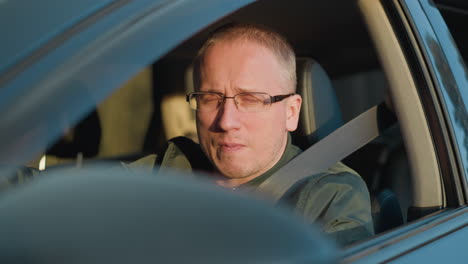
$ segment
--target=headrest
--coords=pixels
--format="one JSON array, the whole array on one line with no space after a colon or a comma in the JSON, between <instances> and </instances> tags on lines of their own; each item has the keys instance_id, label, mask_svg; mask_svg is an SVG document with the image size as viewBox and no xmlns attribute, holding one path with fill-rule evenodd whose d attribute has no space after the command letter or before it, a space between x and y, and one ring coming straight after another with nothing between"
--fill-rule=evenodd
<instances>
[{"instance_id":1,"label":"headrest","mask_svg":"<svg viewBox=\"0 0 468 264\"><path fill-rule=\"evenodd\" d=\"M295 144L304 149L308 147L329 134L343 124L341 113L336 96L329 77L323 68L314 60L310 58L297 58L296 62L297 80L297 93L302 96L302 104L298 128L293 134L293 140Z\"/></svg>"}]
</instances>

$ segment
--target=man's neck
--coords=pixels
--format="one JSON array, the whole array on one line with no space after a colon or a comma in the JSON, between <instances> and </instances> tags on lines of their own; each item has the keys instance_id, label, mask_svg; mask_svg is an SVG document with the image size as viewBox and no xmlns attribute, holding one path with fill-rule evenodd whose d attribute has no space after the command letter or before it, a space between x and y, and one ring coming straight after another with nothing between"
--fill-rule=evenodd
<instances>
[{"instance_id":1,"label":"man's neck","mask_svg":"<svg viewBox=\"0 0 468 264\"><path fill-rule=\"evenodd\" d=\"M227 178L223 176L220 177L223 177L216 180L215 179L216 184L222 187L227 188L236 188L243 184L248 182L252 180L261 175L262 174L256 174L246 177L241 178L237 178L231 179L233 178Z\"/></svg>"}]
</instances>

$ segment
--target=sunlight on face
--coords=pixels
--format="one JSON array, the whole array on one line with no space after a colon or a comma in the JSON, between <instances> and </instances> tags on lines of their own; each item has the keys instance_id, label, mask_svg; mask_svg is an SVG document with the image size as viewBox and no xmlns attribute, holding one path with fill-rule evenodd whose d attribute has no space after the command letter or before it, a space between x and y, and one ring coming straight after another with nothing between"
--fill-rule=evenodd
<instances>
[{"instance_id":1,"label":"sunlight on face","mask_svg":"<svg viewBox=\"0 0 468 264\"><path fill-rule=\"evenodd\" d=\"M272 167L281 158L287 142L287 131L294 130L298 120L292 121L295 125L291 126L291 120L288 105L291 101L287 100L272 104L267 111L254 113L243 113L238 110L233 100L226 100L225 104L217 110L212 112L197 112L197 128L202 149L221 174L227 177L228 185L238 185L248 181L262 174ZM281 76L281 67L276 58L268 49L256 43L238 40L233 42L220 42L211 47L207 52L201 72L201 79L200 92L216 92L231 96L244 92L263 92L272 95L284 94L287 83Z\"/></svg>"}]
</instances>

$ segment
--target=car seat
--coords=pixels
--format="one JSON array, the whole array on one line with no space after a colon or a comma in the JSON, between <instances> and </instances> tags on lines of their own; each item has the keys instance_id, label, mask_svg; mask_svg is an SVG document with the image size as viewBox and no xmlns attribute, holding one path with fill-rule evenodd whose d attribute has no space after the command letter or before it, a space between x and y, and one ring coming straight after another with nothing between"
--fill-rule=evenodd
<instances>
[{"instance_id":1,"label":"car seat","mask_svg":"<svg viewBox=\"0 0 468 264\"><path fill-rule=\"evenodd\" d=\"M303 101L301 106L299 122L297 130L293 134L293 143L303 149L305 149L343 125L343 121L336 96L330 79L322 67L314 60L310 58L297 58L296 62L297 84L297 93L301 95Z\"/></svg>"},{"instance_id":2,"label":"car seat","mask_svg":"<svg viewBox=\"0 0 468 264\"><path fill-rule=\"evenodd\" d=\"M298 128L293 134L293 143L304 149L309 147L343 125L342 118L337 99L329 77L322 67L314 60L310 58L297 58L297 93L301 95L303 100ZM375 232L379 233L403 224L403 218L398 200L394 192L387 188L374 189L370 188L371 192L372 208ZM364 179L372 181L375 179ZM373 185L368 182L368 186Z\"/></svg>"}]
</instances>

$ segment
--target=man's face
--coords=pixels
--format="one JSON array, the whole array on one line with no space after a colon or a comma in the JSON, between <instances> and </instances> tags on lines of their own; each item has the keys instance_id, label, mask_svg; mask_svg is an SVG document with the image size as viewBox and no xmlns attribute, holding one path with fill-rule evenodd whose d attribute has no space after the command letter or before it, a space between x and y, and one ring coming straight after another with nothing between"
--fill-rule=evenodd
<instances>
[{"instance_id":1,"label":"man's face","mask_svg":"<svg viewBox=\"0 0 468 264\"><path fill-rule=\"evenodd\" d=\"M197 111L197 128L200 142L202 149L220 173L228 178L234 186L248 181L262 174L275 165L281 157L287 142L287 132L296 130L301 101L300 96L296 95L279 102L274 103L264 112L245 113L238 111L233 99L226 99L224 105L212 112ZM273 96L290 93L286 88L288 84L282 76L282 69L276 57L266 48L254 42L242 41L227 42L222 41L210 47L206 54L203 67L201 71L201 84L199 90L203 92L216 92L231 96L244 92L264 92Z\"/></svg>"}]
</instances>

